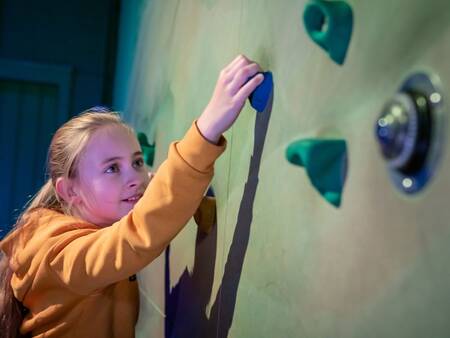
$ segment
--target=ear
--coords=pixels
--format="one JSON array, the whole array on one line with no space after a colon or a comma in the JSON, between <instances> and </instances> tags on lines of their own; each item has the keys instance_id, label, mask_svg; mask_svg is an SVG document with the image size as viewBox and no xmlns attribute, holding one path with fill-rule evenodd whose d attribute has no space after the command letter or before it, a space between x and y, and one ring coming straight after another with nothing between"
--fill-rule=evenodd
<instances>
[{"instance_id":1,"label":"ear","mask_svg":"<svg viewBox=\"0 0 450 338\"><path fill-rule=\"evenodd\" d=\"M55 189L58 196L67 203L70 204L77 204L80 200L80 198L74 189L74 183L71 179L63 177L58 177L55 184Z\"/></svg>"}]
</instances>

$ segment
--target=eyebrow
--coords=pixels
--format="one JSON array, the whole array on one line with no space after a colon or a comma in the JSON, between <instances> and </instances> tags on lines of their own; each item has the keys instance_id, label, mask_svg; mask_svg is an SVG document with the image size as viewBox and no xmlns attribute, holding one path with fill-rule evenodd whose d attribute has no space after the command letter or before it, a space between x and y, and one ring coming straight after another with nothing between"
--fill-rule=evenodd
<instances>
[{"instance_id":1,"label":"eyebrow","mask_svg":"<svg viewBox=\"0 0 450 338\"><path fill-rule=\"evenodd\" d=\"M102 165L104 165L110 162L111 162L122 159L122 157L118 156L114 157L108 158L102 162ZM141 156L143 155L142 151L137 151L133 153L132 157Z\"/></svg>"}]
</instances>

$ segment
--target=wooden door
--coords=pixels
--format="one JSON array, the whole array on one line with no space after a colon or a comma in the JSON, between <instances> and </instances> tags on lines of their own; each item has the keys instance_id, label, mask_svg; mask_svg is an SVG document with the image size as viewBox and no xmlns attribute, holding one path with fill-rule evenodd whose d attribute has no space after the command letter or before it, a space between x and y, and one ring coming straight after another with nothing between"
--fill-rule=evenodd
<instances>
[{"instance_id":1,"label":"wooden door","mask_svg":"<svg viewBox=\"0 0 450 338\"><path fill-rule=\"evenodd\" d=\"M45 65L0 59L0 163L1 167L0 202L0 239L8 231L28 200L36 193L45 181L45 170L46 154L52 135L59 125L69 117L69 100L72 72L70 67Z\"/></svg>"}]
</instances>

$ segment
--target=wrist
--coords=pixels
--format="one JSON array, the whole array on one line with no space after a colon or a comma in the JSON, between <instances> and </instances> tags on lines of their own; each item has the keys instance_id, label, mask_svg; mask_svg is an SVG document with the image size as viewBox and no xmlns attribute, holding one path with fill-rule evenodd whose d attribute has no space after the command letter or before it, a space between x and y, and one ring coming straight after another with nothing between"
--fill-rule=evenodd
<instances>
[{"instance_id":1,"label":"wrist","mask_svg":"<svg viewBox=\"0 0 450 338\"><path fill-rule=\"evenodd\" d=\"M205 115L201 115L196 122L197 127L201 135L210 142L216 144L217 144L220 138L221 134L216 131L214 127L212 127L212 124L208 122L204 116Z\"/></svg>"}]
</instances>

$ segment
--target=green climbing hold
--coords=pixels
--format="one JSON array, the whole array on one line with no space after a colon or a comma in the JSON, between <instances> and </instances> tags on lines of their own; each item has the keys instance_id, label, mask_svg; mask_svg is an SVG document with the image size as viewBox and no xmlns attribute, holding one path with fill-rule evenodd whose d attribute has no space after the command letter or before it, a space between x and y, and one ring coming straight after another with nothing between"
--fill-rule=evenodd
<instances>
[{"instance_id":1,"label":"green climbing hold","mask_svg":"<svg viewBox=\"0 0 450 338\"><path fill-rule=\"evenodd\" d=\"M341 65L343 64L350 41L353 27L353 14L350 5L343 1L334 1L312 0L305 7L303 17L304 24L307 32L313 41L328 52L332 60Z\"/></svg>"},{"instance_id":2,"label":"green climbing hold","mask_svg":"<svg viewBox=\"0 0 450 338\"><path fill-rule=\"evenodd\" d=\"M142 150L144 161L147 165L152 166L153 166L154 160L155 149L155 145L150 145L148 141L147 137L145 133L139 132L137 135L138 140Z\"/></svg>"},{"instance_id":3,"label":"green climbing hold","mask_svg":"<svg viewBox=\"0 0 450 338\"><path fill-rule=\"evenodd\" d=\"M336 207L340 207L342 193L345 181L347 169L347 154L346 141L339 139L304 139L293 142L289 145L286 151L286 156L288 161L293 164L304 167L312 184L327 201Z\"/></svg>"}]
</instances>

